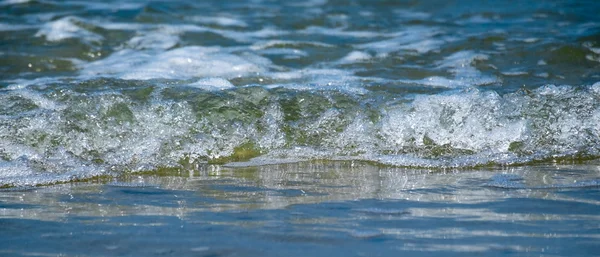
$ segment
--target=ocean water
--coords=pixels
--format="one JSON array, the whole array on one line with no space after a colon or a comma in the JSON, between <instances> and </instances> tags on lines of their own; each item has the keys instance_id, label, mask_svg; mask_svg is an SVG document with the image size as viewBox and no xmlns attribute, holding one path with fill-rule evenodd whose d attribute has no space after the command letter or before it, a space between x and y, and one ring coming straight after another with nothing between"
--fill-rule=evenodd
<instances>
[{"instance_id":1,"label":"ocean water","mask_svg":"<svg viewBox=\"0 0 600 257\"><path fill-rule=\"evenodd\" d=\"M0 6L0 256L399 256L481 255L490 256L595 256L600 250L600 18L600 1L351 1L319 0L301 1L87 1L3 0Z\"/></svg>"}]
</instances>

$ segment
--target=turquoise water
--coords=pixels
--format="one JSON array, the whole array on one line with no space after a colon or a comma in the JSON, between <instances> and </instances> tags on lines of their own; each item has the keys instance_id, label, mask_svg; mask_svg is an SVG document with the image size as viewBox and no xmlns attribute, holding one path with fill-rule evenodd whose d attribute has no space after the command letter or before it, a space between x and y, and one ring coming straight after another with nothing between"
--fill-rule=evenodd
<instances>
[{"instance_id":1,"label":"turquoise water","mask_svg":"<svg viewBox=\"0 0 600 257\"><path fill-rule=\"evenodd\" d=\"M598 249L598 198L600 143L600 6L597 1L482 2L478 1L168 1L49 1L5 0L0 3L0 207L3 234L0 252L17 256L277 255L466 255L506 255L593 256ZM72 247L63 246L68 240L80 240Z\"/></svg>"}]
</instances>

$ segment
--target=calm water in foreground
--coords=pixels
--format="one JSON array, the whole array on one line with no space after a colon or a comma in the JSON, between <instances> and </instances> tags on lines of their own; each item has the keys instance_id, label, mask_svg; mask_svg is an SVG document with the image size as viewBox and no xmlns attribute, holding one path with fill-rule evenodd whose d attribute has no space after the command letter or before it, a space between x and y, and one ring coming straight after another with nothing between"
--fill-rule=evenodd
<instances>
[{"instance_id":1,"label":"calm water in foreground","mask_svg":"<svg viewBox=\"0 0 600 257\"><path fill-rule=\"evenodd\" d=\"M220 169L214 166L164 177L137 176L106 183L79 183L21 190L2 191L0 253L4 256L404 256L596 256L600 249L600 191L597 180L598 162L587 165L536 166L502 169L488 169L454 172L433 172L413 169L385 168L350 162L322 163L315 162L236 169Z\"/></svg>"},{"instance_id":2,"label":"calm water in foreground","mask_svg":"<svg viewBox=\"0 0 600 257\"><path fill-rule=\"evenodd\" d=\"M4 0L0 2L0 256L596 256L600 255L600 1L373 1L369 0L249 1L152 1L146 0L104 1Z\"/></svg>"}]
</instances>

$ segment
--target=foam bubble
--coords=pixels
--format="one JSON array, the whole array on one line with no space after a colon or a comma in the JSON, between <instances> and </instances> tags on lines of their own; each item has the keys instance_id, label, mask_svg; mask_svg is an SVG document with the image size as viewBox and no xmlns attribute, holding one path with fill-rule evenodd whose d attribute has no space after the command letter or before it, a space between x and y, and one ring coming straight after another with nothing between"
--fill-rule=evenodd
<instances>
[{"instance_id":1,"label":"foam bubble","mask_svg":"<svg viewBox=\"0 0 600 257\"><path fill-rule=\"evenodd\" d=\"M502 75L509 76L521 76L528 75L529 73L525 71L513 70L515 71L511 71L501 72Z\"/></svg>"},{"instance_id":2,"label":"foam bubble","mask_svg":"<svg viewBox=\"0 0 600 257\"><path fill-rule=\"evenodd\" d=\"M350 63L363 62L372 59L372 57L370 54L360 51L353 51L351 52L340 60L339 62L342 63Z\"/></svg>"}]
</instances>

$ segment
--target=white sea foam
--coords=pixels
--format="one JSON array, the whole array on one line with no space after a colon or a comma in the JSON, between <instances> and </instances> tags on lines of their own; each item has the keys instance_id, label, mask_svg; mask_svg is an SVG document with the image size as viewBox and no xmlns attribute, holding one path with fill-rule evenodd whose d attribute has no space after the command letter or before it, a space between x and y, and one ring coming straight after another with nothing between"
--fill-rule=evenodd
<instances>
[{"instance_id":1,"label":"white sea foam","mask_svg":"<svg viewBox=\"0 0 600 257\"><path fill-rule=\"evenodd\" d=\"M589 54L591 55L586 55L586 59L590 61L599 62L600 62L600 56L598 55L593 55Z\"/></svg>"},{"instance_id":2,"label":"white sea foam","mask_svg":"<svg viewBox=\"0 0 600 257\"><path fill-rule=\"evenodd\" d=\"M8 83L7 90L20 90L32 85L38 85L42 87L47 84L58 82L61 80L61 77L38 77L40 78L30 79L32 80L26 79L20 79L4 81ZM81 62L77 62L77 63L81 64Z\"/></svg>"},{"instance_id":3,"label":"white sea foam","mask_svg":"<svg viewBox=\"0 0 600 257\"><path fill-rule=\"evenodd\" d=\"M275 40L268 40L270 41L266 41L258 42L249 47L251 48L249 49L256 50L260 50L274 48L282 48L280 47L288 48L296 46L299 47L303 45L307 45L317 47L326 47L330 48L335 46L329 44L317 42L309 41L297 41Z\"/></svg>"},{"instance_id":4,"label":"white sea foam","mask_svg":"<svg viewBox=\"0 0 600 257\"><path fill-rule=\"evenodd\" d=\"M315 26L310 26L303 30L298 31L298 33L307 34L316 34L332 36L346 37L367 38L371 38L381 36L385 36L385 34L369 31L348 31L341 28L330 28Z\"/></svg>"},{"instance_id":5,"label":"white sea foam","mask_svg":"<svg viewBox=\"0 0 600 257\"><path fill-rule=\"evenodd\" d=\"M300 50L291 48L268 48L270 49L259 50L258 52L263 55L280 55L285 57L283 58L290 59L303 57L307 57L309 54L305 51Z\"/></svg>"},{"instance_id":6,"label":"white sea foam","mask_svg":"<svg viewBox=\"0 0 600 257\"><path fill-rule=\"evenodd\" d=\"M29 90L21 90L16 92L12 92L13 94L23 98L29 100L39 108L41 109L48 110L56 110L63 109L64 107L54 101L51 100Z\"/></svg>"},{"instance_id":7,"label":"white sea foam","mask_svg":"<svg viewBox=\"0 0 600 257\"><path fill-rule=\"evenodd\" d=\"M535 43L541 40L539 38L531 37L529 38L521 39L524 41L522 42L531 43Z\"/></svg>"},{"instance_id":8,"label":"white sea foam","mask_svg":"<svg viewBox=\"0 0 600 257\"><path fill-rule=\"evenodd\" d=\"M84 30L73 23L73 21L84 22L109 30L118 30L135 31L142 36L147 33L159 32L163 33L167 33L171 35L177 35L188 32L199 32L197 33L208 32L213 33L241 42L254 42L258 39L287 35L290 32L267 26L259 30L251 31L242 31L227 29L222 29L196 25L192 24L179 24L175 25L165 24L156 24L125 22L115 22L103 20L88 20L78 17L69 16L60 19L58 23L48 22L43 27L38 33L42 35L50 34L51 38L64 38L80 36L80 37L87 36L91 38L87 41L97 40L99 35Z\"/></svg>"},{"instance_id":9,"label":"white sea foam","mask_svg":"<svg viewBox=\"0 0 600 257\"><path fill-rule=\"evenodd\" d=\"M362 62L367 61L373 58L370 54L360 51L353 51L341 59L340 58L339 63L345 63L343 64Z\"/></svg>"},{"instance_id":10,"label":"white sea foam","mask_svg":"<svg viewBox=\"0 0 600 257\"><path fill-rule=\"evenodd\" d=\"M164 52L148 51L137 51L129 49L121 50L104 59L83 65L80 74L87 77L104 76L116 77L124 79L137 79L142 80L159 78L168 79L184 79L198 77L224 77L228 78L245 75L249 73L262 72L268 68L264 66L268 61L262 58L248 54L237 55L229 53L218 47L184 47Z\"/></svg>"},{"instance_id":11,"label":"white sea foam","mask_svg":"<svg viewBox=\"0 0 600 257\"><path fill-rule=\"evenodd\" d=\"M61 181L69 181L75 179L83 179L104 174L104 170L84 165L63 149L56 149L53 154L44 157L35 152L33 153L29 152L9 162L4 162L0 160L0 184L16 186L20 187L41 185ZM20 146L7 145L5 151L11 153Z\"/></svg>"},{"instance_id":12,"label":"white sea foam","mask_svg":"<svg viewBox=\"0 0 600 257\"><path fill-rule=\"evenodd\" d=\"M535 74L536 77L547 78L549 77L549 73L545 72L541 72L543 73L539 73Z\"/></svg>"},{"instance_id":13,"label":"white sea foam","mask_svg":"<svg viewBox=\"0 0 600 257\"><path fill-rule=\"evenodd\" d=\"M335 69L305 69L301 70L281 72L273 72L269 73L269 76L275 79L286 80L298 80L302 78L308 79L312 82L318 82L321 84L325 84L336 81L340 81L346 78L352 77L351 73L347 71ZM324 81L325 78L330 78L330 81ZM322 80L316 81L313 80L319 78Z\"/></svg>"},{"instance_id":14,"label":"white sea foam","mask_svg":"<svg viewBox=\"0 0 600 257\"><path fill-rule=\"evenodd\" d=\"M25 186L23 185L32 184L34 185L38 183L27 183L22 180L26 180L35 174L33 170L29 168L25 162L21 161L15 161L5 162L0 160L0 182L4 185Z\"/></svg>"},{"instance_id":15,"label":"white sea foam","mask_svg":"<svg viewBox=\"0 0 600 257\"><path fill-rule=\"evenodd\" d=\"M600 54L600 47L594 47L590 44L585 44L584 42L583 46L587 48L591 51L596 54Z\"/></svg>"},{"instance_id":16,"label":"white sea foam","mask_svg":"<svg viewBox=\"0 0 600 257\"><path fill-rule=\"evenodd\" d=\"M290 80L289 84L283 82L264 86L267 88L292 88L297 90L310 91L318 91L323 90L327 91L331 90L338 91L352 92L359 95L365 94L369 91L363 87L361 82L362 78L353 75L351 72L337 69L303 69L303 70L284 72L272 72L268 73L268 76L277 80Z\"/></svg>"},{"instance_id":17,"label":"white sea foam","mask_svg":"<svg viewBox=\"0 0 600 257\"><path fill-rule=\"evenodd\" d=\"M221 78L210 77L208 78L204 78L197 81L193 83L186 85L188 86L202 89L207 90L221 90L233 88L235 87L232 83L225 79Z\"/></svg>"},{"instance_id":18,"label":"white sea foam","mask_svg":"<svg viewBox=\"0 0 600 257\"><path fill-rule=\"evenodd\" d=\"M450 88L464 87L473 86L469 82L458 80L437 76L433 76L418 80L398 80L400 81L409 84L414 83L433 87Z\"/></svg>"},{"instance_id":19,"label":"white sea foam","mask_svg":"<svg viewBox=\"0 0 600 257\"><path fill-rule=\"evenodd\" d=\"M368 90L364 89L365 88L350 85L350 83L338 83L340 82L334 84L330 82L322 82L324 83L314 84L292 83L271 84L264 87L271 89L278 88L283 88L292 89L300 91L332 91L353 93L359 95L363 95L368 93Z\"/></svg>"},{"instance_id":20,"label":"white sea foam","mask_svg":"<svg viewBox=\"0 0 600 257\"><path fill-rule=\"evenodd\" d=\"M518 119L513 121L510 113L499 113L499 111L511 110L510 106L504 106L504 102L498 94L491 92L483 93L475 91L464 94L458 94L427 96L419 96L408 106L392 109L388 111L382 124L382 133L395 145L411 144L411 138L417 139L416 145L424 144L421 139L425 137L430 138L439 145L449 144L455 148L468 149L479 151L490 149L497 153L507 151L509 143L520 140L526 131L526 124Z\"/></svg>"},{"instance_id":21,"label":"white sea foam","mask_svg":"<svg viewBox=\"0 0 600 257\"><path fill-rule=\"evenodd\" d=\"M119 22L97 21L96 21L95 25L103 28L109 30L123 30L128 31L149 30L158 30L160 26L161 27L165 27L164 25L150 24L135 23Z\"/></svg>"},{"instance_id":22,"label":"white sea foam","mask_svg":"<svg viewBox=\"0 0 600 257\"><path fill-rule=\"evenodd\" d=\"M228 26L237 27L247 27L248 25L247 23L242 20L233 18L232 17L218 16L211 17L201 16L194 16L189 18L187 18L191 21L198 22L204 24L214 24L216 25L230 27Z\"/></svg>"},{"instance_id":23,"label":"white sea foam","mask_svg":"<svg viewBox=\"0 0 600 257\"><path fill-rule=\"evenodd\" d=\"M514 71L509 71L501 72L502 75L509 76L521 76L528 75L529 73L525 71L513 70Z\"/></svg>"},{"instance_id":24,"label":"white sea foam","mask_svg":"<svg viewBox=\"0 0 600 257\"><path fill-rule=\"evenodd\" d=\"M59 41L71 38L76 38L80 39L85 42L91 42L104 40L102 36L95 33L89 31L75 24L78 22L82 22L79 18L72 16L68 16L57 20L45 23L39 31L34 35L37 37L45 37L49 41Z\"/></svg>"},{"instance_id":25,"label":"white sea foam","mask_svg":"<svg viewBox=\"0 0 600 257\"><path fill-rule=\"evenodd\" d=\"M600 95L600 81L599 81L595 83L594 83L591 88L592 88L592 91L599 95Z\"/></svg>"},{"instance_id":26,"label":"white sea foam","mask_svg":"<svg viewBox=\"0 0 600 257\"><path fill-rule=\"evenodd\" d=\"M248 37L257 38L264 38L280 36L284 36L290 34L290 32L285 31L281 30L271 27L266 27L256 31L243 32L227 31L217 31L220 32L225 36L235 39Z\"/></svg>"},{"instance_id":27,"label":"white sea foam","mask_svg":"<svg viewBox=\"0 0 600 257\"><path fill-rule=\"evenodd\" d=\"M143 8L144 4L143 3L139 3L119 2L118 4L110 3L104 3L97 1L66 1L62 3L68 5L73 5L84 6L88 10L110 10L114 11L121 10L133 10Z\"/></svg>"},{"instance_id":28,"label":"white sea foam","mask_svg":"<svg viewBox=\"0 0 600 257\"><path fill-rule=\"evenodd\" d=\"M126 43L128 47L141 50L146 49L161 49L165 50L173 47L181 40L177 34L161 31L155 31L153 32L143 33L139 35L132 38Z\"/></svg>"}]
</instances>

